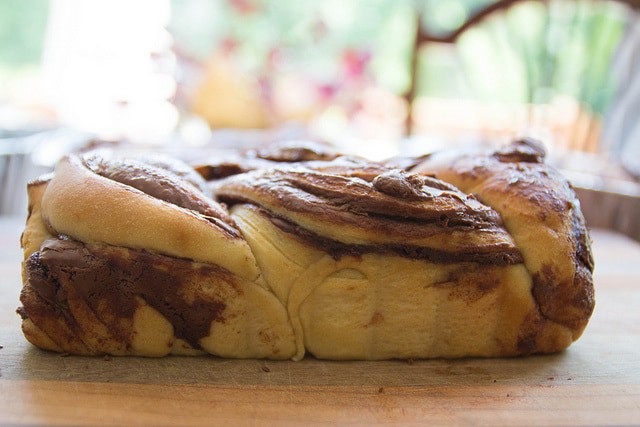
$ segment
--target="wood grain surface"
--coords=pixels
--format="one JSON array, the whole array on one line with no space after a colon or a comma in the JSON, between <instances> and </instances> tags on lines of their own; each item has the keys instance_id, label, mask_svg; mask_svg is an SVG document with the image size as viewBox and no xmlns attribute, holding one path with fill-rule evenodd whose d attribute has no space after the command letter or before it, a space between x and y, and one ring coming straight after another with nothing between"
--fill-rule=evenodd
<instances>
[{"instance_id":1,"label":"wood grain surface","mask_svg":"<svg viewBox=\"0 0 640 427\"><path fill-rule=\"evenodd\" d=\"M0 400L0 425L274 425L443 425L640 425L640 245L622 235L599 231L592 233L596 255L596 311L583 337L562 354L513 359L483 359L365 362L331 362L307 358L300 362L174 357L160 359L64 357L33 348L22 337L16 310L20 285L20 252L17 241L22 225L18 219L0 219Z\"/></svg>"}]
</instances>

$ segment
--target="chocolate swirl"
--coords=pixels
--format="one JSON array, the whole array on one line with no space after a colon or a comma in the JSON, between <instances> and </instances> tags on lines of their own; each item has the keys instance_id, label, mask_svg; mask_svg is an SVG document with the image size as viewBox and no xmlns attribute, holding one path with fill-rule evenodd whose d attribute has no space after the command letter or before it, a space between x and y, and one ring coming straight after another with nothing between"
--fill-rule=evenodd
<instances>
[{"instance_id":1,"label":"chocolate swirl","mask_svg":"<svg viewBox=\"0 0 640 427\"><path fill-rule=\"evenodd\" d=\"M109 160L96 156L86 156L81 159L85 166L96 174L136 189L150 196L200 214L231 236L236 237L240 236L234 222L224 208L203 194L204 183L196 173L194 177L185 171L186 167L177 168L174 160L171 164L164 162L145 161L133 159L117 159Z\"/></svg>"},{"instance_id":2,"label":"chocolate swirl","mask_svg":"<svg viewBox=\"0 0 640 427\"><path fill-rule=\"evenodd\" d=\"M26 277L30 286L40 299L62 314L62 319L73 319L68 302L69 294L78 295L97 315L106 309L115 320L108 322L109 331L129 348L132 338L130 329L122 326L131 323L139 304L134 297L139 296L160 313L173 325L175 336L185 340L194 348L200 349L199 340L208 335L212 321L224 322L223 313L226 305L208 294L193 289L194 277L203 282L215 279L224 286L234 289L236 279L231 273L218 266L196 263L141 251L102 245L88 245L62 236L43 241L41 249L30 256L25 262ZM22 299L27 309L24 315L37 317L47 314L34 312L39 308L29 301L36 297L23 294Z\"/></svg>"},{"instance_id":3,"label":"chocolate swirl","mask_svg":"<svg viewBox=\"0 0 640 427\"><path fill-rule=\"evenodd\" d=\"M559 171L544 163L545 151L542 143L530 138L521 138L495 151L477 149L466 151L435 153L412 170L417 173L435 174L465 190L473 189L484 203L499 208L502 216L509 225L509 231L524 255L524 264L532 279L532 295L538 306L541 315L572 330L575 340L581 334L594 309L593 260L586 226L575 191ZM536 341L526 334L522 340L524 349Z\"/></svg>"},{"instance_id":4,"label":"chocolate swirl","mask_svg":"<svg viewBox=\"0 0 640 427\"><path fill-rule=\"evenodd\" d=\"M219 198L230 204L247 203L259 206L281 228L317 245L336 248L345 253L364 252L391 252L414 258L426 258L439 262L474 261L483 263L508 264L521 262L521 255L508 234L504 229L499 214L470 196L441 181L396 170L388 170L373 177L364 173L363 178L349 175L346 169L343 174L325 173L331 166L325 165L324 172L302 166L255 171L227 178L216 184L213 190Z\"/></svg>"},{"instance_id":5,"label":"chocolate swirl","mask_svg":"<svg viewBox=\"0 0 640 427\"><path fill-rule=\"evenodd\" d=\"M531 138L523 138L512 141L510 144L495 152L494 156L501 162L507 163L511 162L515 163L520 162L542 164L546 155L546 152L543 145L538 141Z\"/></svg>"},{"instance_id":6,"label":"chocolate swirl","mask_svg":"<svg viewBox=\"0 0 640 427\"><path fill-rule=\"evenodd\" d=\"M194 166L196 171L207 181L217 180L234 175L258 169L268 169L276 167L281 164L320 161L326 162L342 156L329 145L311 141L283 141L270 146L234 154L225 158L214 158Z\"/></svg>"},{"instance_id":7,"label":"chocolate swirl","mask_svg":"<svg viewBox=\"0 0 640 427\"><path fill-rule=\"evenodd\" d=\"M273 146L260 149L254 152L250 152L249 155L259 158L276 162L299 162L317 160L329 161L339 157L339 154L329 146L321 143L309 141L286 141Z\"/></svg>"}]
</instances>

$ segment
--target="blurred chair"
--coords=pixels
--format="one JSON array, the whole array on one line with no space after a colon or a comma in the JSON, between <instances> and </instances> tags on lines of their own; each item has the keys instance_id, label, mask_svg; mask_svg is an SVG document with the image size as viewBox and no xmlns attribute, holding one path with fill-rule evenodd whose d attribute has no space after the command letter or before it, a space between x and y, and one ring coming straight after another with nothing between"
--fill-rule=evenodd
<instances>
[{"instance_id":1,"label":"blurred chair","mask_svg":"<svg viewBox=\"0 0 640 427\"><path fill-rule=\"evenodd\" d=\"M438 105L459 105L451 109L452 123L474 117L481 125L476 131L486 140L492 141L509 138L518 133L526 132L542 138L551 153L551 161L562 169L570 169L568 175L578 190L589 225L617 229L640 240L640 110L640 0L521 0L475 1L480 7L471 11L454 27L439 31L433 28L434 7L445 4L426 1L415 12L416 30L411 63L411 81L405 97L410 110L406 125L409 136L420 131L420 102L426 102L419 96L429 84L423 77L436 75L427 68L438 64L438 54L443 55L450 66L450 77L460 91L445 101L432 98L433 106L425 111L438 116ZM502 121L496 129L484 123L492 121ZM456 98L469 101L451 101Z\"/></svg>"}]
</instances>

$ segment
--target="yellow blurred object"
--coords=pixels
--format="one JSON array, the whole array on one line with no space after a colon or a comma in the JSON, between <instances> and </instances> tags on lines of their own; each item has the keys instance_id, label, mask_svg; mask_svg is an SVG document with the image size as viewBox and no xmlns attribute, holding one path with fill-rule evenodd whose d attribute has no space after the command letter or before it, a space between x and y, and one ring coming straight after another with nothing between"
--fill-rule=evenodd
<instances>
[{"instance_id":1,"label":"yellow blurred object","mask_svg":"<svg viewBox=\"0 0 640 427\"><path fill-rule=\"evenodd\" d=\"M288 74L282 74L274 77L273 84L273 102L274 110L279 118L284 120L305 123L309 122L320 113L324 106L317 91L311 84L300 75Z\"/></svg>"},{"instance_id":2,"label":"yellow blurred object","mask_svg":"<svg viewBox=\"0 0 640 427\"><path fill-rule=\"evenodd\" d=\"M269 111L265 102L260 95L260 88L255 80L240 72L227 60L220 58L214 58L206 66L202 83L196 90L192 100L192 110L207 121L211 128L239 128L248 129L269 127L271 123Z\"/></svg>"}]
</instances>

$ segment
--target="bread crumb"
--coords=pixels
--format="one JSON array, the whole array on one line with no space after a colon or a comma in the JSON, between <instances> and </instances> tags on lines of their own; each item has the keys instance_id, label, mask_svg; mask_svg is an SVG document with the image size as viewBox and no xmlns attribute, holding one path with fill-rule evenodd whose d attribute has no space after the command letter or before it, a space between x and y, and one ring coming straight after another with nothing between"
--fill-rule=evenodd
<instances>
[{"instance_id":1,"label":"bread crumb","mask_svg":"<svg viewBox=\"0 0 640 427\"><path fill-rule=\"evenodd\" d=\"M382 387L381 386L378 390L378 394L380 394L384 393L384 388Z\"/></svg>"},{"instance_id":2,"label":"bread crumb","mask_svg":"<svg viewBox=\"0 0 640 427\"><path fill-rule=\"evenodd\" d=\"M262 368L261 368L263 372L268 372L266 373L270 372L270 368L266 366L262 366Z\"/></svg>"}]
</instances>

